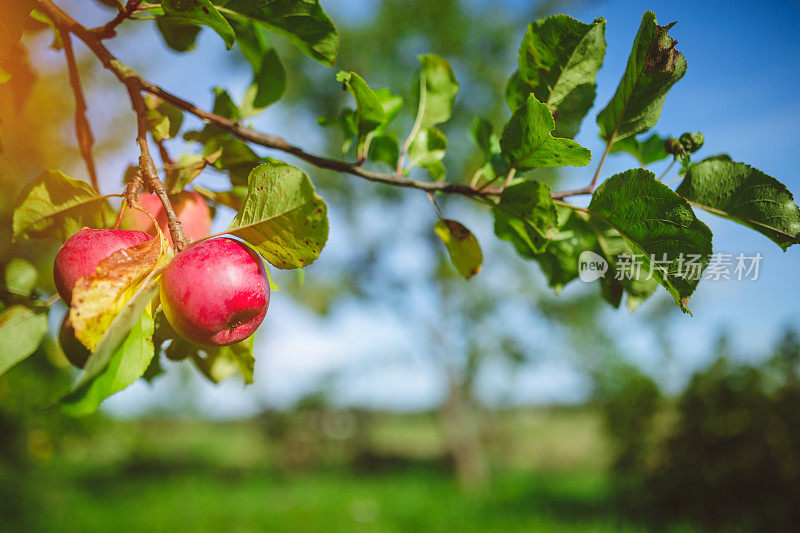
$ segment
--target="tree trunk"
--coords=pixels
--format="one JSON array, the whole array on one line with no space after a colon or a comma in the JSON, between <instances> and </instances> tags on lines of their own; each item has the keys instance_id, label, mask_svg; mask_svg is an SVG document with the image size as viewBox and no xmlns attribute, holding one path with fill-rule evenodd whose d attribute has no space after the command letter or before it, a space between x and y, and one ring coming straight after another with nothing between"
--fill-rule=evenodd
<instances>
[{"instance_id":1,"label":"tree trunk","mask_svg":"<svg viewBox=\"0 0 800 533\"><path fill-rule=\"evenodd\" d=\"M465 390L463 385L450 378L448 386L448 395L440 408L439 413L445 436L446 444L457 476L462 487L470 491L476 491L489 483L490 471L482 441L475 407Z\"/></svg>"}]
</instances>

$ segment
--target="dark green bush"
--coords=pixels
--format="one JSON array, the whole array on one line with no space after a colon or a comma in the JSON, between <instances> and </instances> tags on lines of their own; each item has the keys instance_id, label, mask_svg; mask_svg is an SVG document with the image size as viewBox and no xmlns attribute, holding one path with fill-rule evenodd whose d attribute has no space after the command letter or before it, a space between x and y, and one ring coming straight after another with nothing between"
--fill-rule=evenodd
<instances>
[{"instance_id":1,"label":"dark green bush","mask_svg":"<svg viewBox=\"0 0 800 533\"><path fill-rule=\"evenodd\" d=\"M795 531L800 519L800 377L798 370L800 347L796 333L788 332L772 358L757 367L735 363L724 353L724 342L720 346L721 354L711 366L695 375L674 406L674 421L664 433L654 432L653 384L644 377L631 374L610 401L604 402L605 416L610 434L618 446L619 454L616 469L623 479L620 495L622 502L653 521L690 518L712 528L748 531ZM648 441L648 434L658 441Z\"/></svg>"}]
</instances>

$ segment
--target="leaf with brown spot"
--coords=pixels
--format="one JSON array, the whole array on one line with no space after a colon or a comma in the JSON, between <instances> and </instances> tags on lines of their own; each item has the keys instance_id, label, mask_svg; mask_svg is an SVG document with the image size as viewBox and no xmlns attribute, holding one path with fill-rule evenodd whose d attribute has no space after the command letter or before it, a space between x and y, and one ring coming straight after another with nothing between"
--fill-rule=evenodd
<instances>
[{"instance_id":1,"label":"leaf with brown spot","mask_svg":"<svg viewBox=\"0 0 800 533\"><path fill-rule=\"evenodd\" d=\"M655 14L648 10L643 16L624 74L614 95L609 103L597 116L597 122L600 127L602 138L610 144L644 132L652 128L658 120L668 91L686 73L687 63L683 55L674 48L677 43L668 33L674 23L663 26L657 25Z\"/></svg>"},{"instance_id":2,"label":"leaf with brown spot","mask_svg":"<svg viewBox=\"0 0 800 533\"><path fill-rule=\"evenodd\" d=\"M248 183L248 192L243 205L228 228L228 233L240 237L255 248L265 259L277 268L290 269L307 266L316 260L328 236L327 208L324 202L315 192L314 187L305 172L287 163L272 161L255 167L250 173ZM319 245L315 248L305 242L313 240Z\"/></svg>"},{"instance_id":3,"label":"leaf with brown spot","mask_svg":"<svg viewBox=\"0 0 800 533\"><path fill-rule=\"evenodd\" d=\"M452 262L456 269L464 278L468 279L480 272L483 257L480 246L476 238L467 228L457 221L441 219L436 222L434 229L436 233L445 244Z\"/></svg>"},{"instance_id":4,"label":"leaf with brown spot","mask_svg":"<svg viewBox=\"0 0 800 533\"><path fill-rule=\"evenodd\" d=\"M76 337L93 352L111 324L145 279L155 269L168 261L172 253L167 241L161 236L135 246L118 251L100 262L94 274L81 278L76 284L73 294L70 318L73 324Z\"/></svg>"}]
</instances>

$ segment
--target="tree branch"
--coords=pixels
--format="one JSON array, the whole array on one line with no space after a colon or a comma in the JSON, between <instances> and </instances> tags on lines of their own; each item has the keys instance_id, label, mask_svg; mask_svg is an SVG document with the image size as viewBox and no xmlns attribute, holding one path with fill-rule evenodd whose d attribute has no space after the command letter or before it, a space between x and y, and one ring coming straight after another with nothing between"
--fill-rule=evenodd
<instances>
[{"instance_id":1,"label":"tree branch","mask_svg":"<svg viewBox=\"0 0 800 533\"><path fill-rule=\"evenodd\" d=\"M246 142L287 153L320 168L353 175L372 182L398 187L411 188L433 193L437 192L462 195L473 198L487 198L496 197L502 192L502 188L481 188L457 183L422 181L405 178L401 175L376 172L362 167L360 163L354 163L328 158L310 153L280 137L255 130L227 118L205 110L173 94L143 78L111 54L96 35L69 16L49 0L38 0L39 7L53 22L59 28L73 33L90 48L106 69L111 71L125 85L157 96L185 112L194 115L204 122L213 124ZM566 191L559 193L554 193L553 197L558 198L591 192L582 189L577 191ZM597 174L592 183L592 188L597 178Z\"/></svg>"},{"instance_id":2,"label":"tree branch","mask_svg":"<svg viewBox=\"0 0 800 533\"><path fill-rule=\"evenodd\" d=\"M170 93L158 86L142 78L121 62L101 43L99 38L60 9L50 0L39 0L38 6L58 27L74 34L90 48L106 69L111 71L119 80L127 85L136 84L140 90L156 95L178 108L199 118L207 123L211 123L250 143L288 153L317 167L354 175L373 182L402 187L419 189L425 191L461 194L469 197L498 195L499 191L495 189L487 189L480 191L470 186L454 183L418 181L368 170L355 163L331 159L309 153L280 137L260 132L224 117L204 110Z\"/></svg>"},{"instance_id":3,"label":"tree branch","mask_svg":"<svg viewBox=\"0 0 800 533\"><path fill-rule=\"evenodd\" d=\"M84 160L93 188L99 192L99 186L92 151L94 140L89 122L86 115L87 108L81 85L80 78L76 62L70 34L66 31L60 30L60 34L67 62L70 82L73 91L75 103L75 122L76 136L80 152Z\"/></svg>"}]
</instances>

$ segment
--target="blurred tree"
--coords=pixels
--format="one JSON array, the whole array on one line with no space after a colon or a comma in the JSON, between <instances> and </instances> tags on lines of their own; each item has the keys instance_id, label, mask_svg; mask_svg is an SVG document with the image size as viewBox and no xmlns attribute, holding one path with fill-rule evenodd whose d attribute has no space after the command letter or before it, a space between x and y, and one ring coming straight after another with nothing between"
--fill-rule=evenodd
<instances>
[{"instance_id":1,"label":"blurred tree","mask_svg":"<svg viewBox=\"0 0 800 533\"><path fill-rule=\"evenodd\" d=\"M421 205L395 189L378 186L378 200L365 186L333 174L324 176L315 171L325 195L337 197L334 203L345 206L344 214L353 240L350 255L336 267L311 271L298 298L325 313L339 299L353 296L403 312L402 320L425 341L426 351L444 378L444 394L439 413L444 438L457 475L465 487L478 488L489 479L489 468L484 449L477 383L479 374L488 362L498 362L513 369L534 358L536 348L545 345L530 338L523 324L542 320L535 306L547 293L536 277L536 267L514 255L511 247L499 242L483 255L492 258L490 269L466 282L455 274L442 244L432 231L437 212L430 205L427 218L418 215ZM342 39L338 62L341 69L358 71L373 87L386 86L405 97L404 111L399 118L409 130L414 113L409 113L411 74L418 66L417 56L426 52L444 55L454 67L461 86L452 118L444 131L453 140L445 162L449 176L471 176L481 163L477 148L468 139L473 117L479 113L497 125L510 114L502 97L509 74L513 71L520 40L527 22L562 8L569 2L544 2L521 6L512 2L488 2L468 5L462 1L386 0L375 4L375 11L354 24L340 16ZM332 90L336 83L330 71L299 59L296 54L286 56L295 79L290 84L286 99L298 115L311 109L321 116L336 116L344 105L352 105L347 94ZM472 228L491 226L488 215L453 198L436 198L443 214L456 212ZM413 275L390 266L399 249L409 249L427 260L427 265ZM364 220L378 212L385 221L404 221L373 232L363 232ZM551 183L557 180L557 172L540 168L537 179ZM410 296L423 293L429 297L410 312ZM571 329L574 316L561 316L561 324ZM343 140L333 139L327 151L335 153Z\"/></svg>"},{"instance_id":2,"label":"blurred tree","mask_svg":"<svg viewBox=\"0 0 800 533\"><path fill-rule=\"evenodd\" d=\"M692 518L716 529L733 526L739 531L794 531L799 518L797 502L800 497L800 418L797 407L800 396L797 359L800 348L796 332L789 330L778 344L772 357L759 366L749 366L736 363L727 336L721 335L715 349L716 360L707 368L695 374L677 402L674 422L665 433L657 431L655 443L633 437L652 427L655 410L647 407L655 396L650 385L631 387L627 394L627 410L616 409L630 424L626 431L611 431L612 437L629 450L628 461L617 464L619 471L627 477L623 496L643 517L657 522L662 518ZM780 369L779 379L775 379L775 367ZM644 380L638 379L631 382L645 384ZM642 403L642 393L649 390Z\"/></svg>"}]
</instances>

